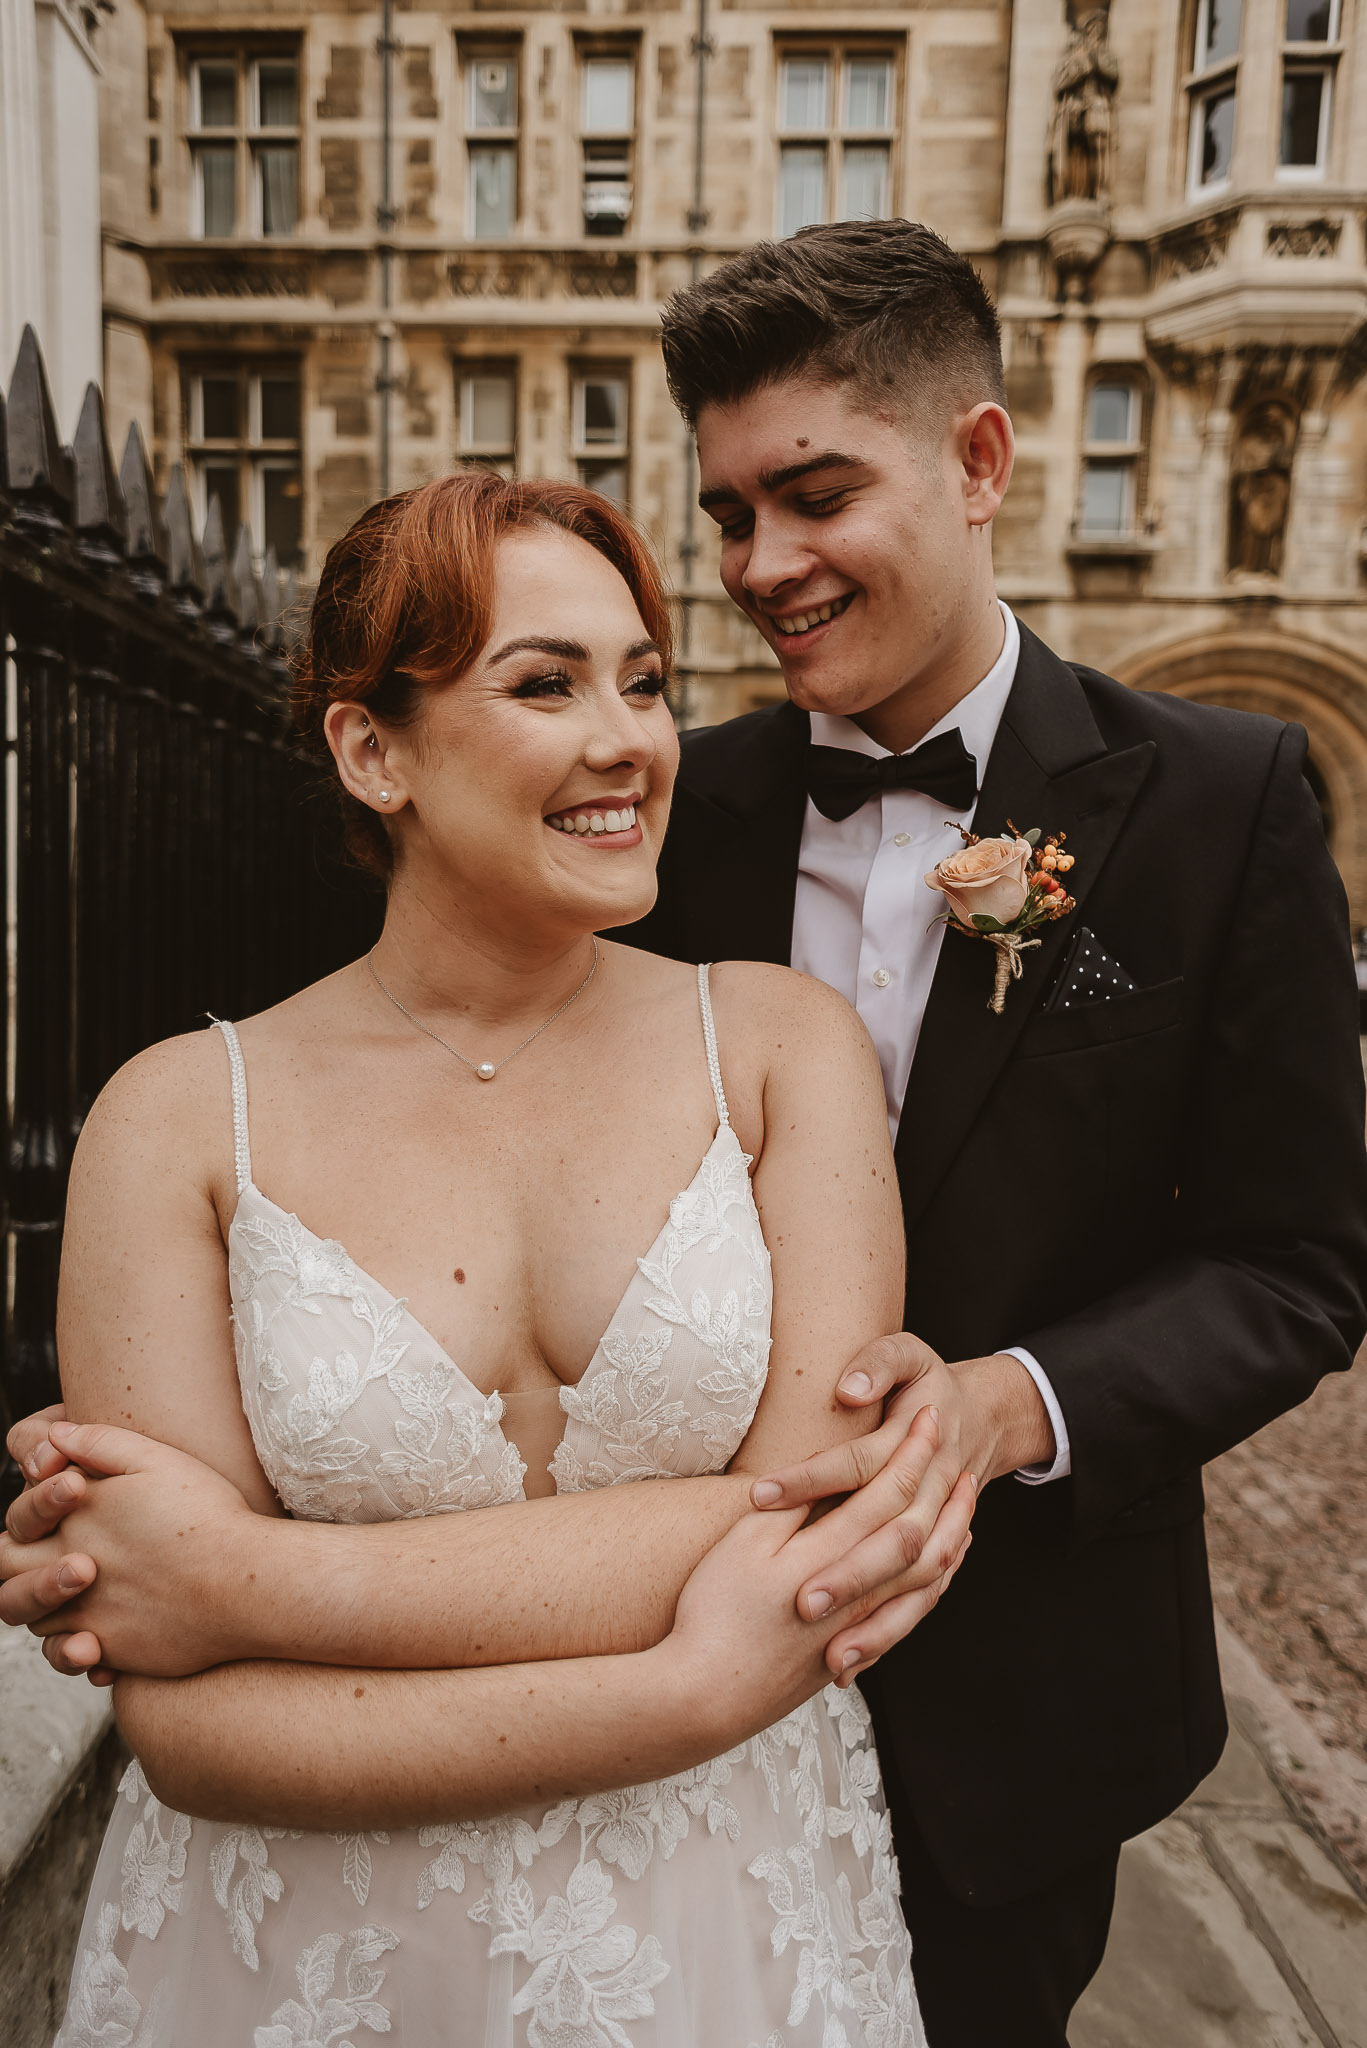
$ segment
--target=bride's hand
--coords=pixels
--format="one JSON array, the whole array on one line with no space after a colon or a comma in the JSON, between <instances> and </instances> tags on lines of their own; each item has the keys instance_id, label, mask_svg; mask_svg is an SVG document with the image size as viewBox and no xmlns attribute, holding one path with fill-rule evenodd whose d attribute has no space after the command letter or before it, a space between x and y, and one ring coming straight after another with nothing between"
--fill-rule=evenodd
<instances>
[{"instance_id":1,"label":"bride's hand","mask_svg":"<svg viewBox=\"0 0 1367 2048\"><path fill-rule=\"evenodd\" d=\"M251 1581L252 1538L265 1526L234 1485L206 1464L169 1446L116 1427L54 1423L57 1447L71 1465L34 1486L12 1505L0 1547L0 1620L30 1627L56 1669L107 1684L115 1671L158 1677L185 1676L252 1653L253 1645L232 1615L231 1586L245 1592Z\"/></svg>"},{"instance_id":2,"label":"bride's hand","mask_svg":"<svg viewBox=\"0 0 1367 2048\"><path fill-rule=\"evenodd\" d=\"M785 1715L832 1681L848 1685L877 1658L852 1649L831 1656L843 1634L890 1603L897 1607L896 1638L904 1635L932 1610L968 1551L976 1493L965 1480L943 1510L914 1587L907 1589L903 1574L817 1619L804 1618L798 1608L797 1593L814 1572L825 1570L840 1554L844 1538L832 1535L826 1520L809 1521L803 1509L745 1515L700 1561L681 1592L673 1629L661 1648L679 1666L691 1691L710 1713L718 1714L728 1740L740 1740Z\"/></svg>"}]
</instances>

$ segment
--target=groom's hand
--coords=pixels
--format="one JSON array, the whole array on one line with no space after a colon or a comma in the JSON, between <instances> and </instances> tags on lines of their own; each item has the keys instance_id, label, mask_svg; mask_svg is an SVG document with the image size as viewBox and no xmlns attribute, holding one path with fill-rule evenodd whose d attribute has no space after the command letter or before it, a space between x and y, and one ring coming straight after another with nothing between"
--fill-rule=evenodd
<instances>
[{"instance_id":1,"label":"groom's hand","mask_svg":"<svg viewBox=\"0 0 1367 2048\"><path fill-rule=\"evenodd\" d=\"M799 1592L799 1610L811 1619L895 1584L903 1595L913 1595L944 1572L941 1520L961 1478L968 1474L975 1489L1024 1466L1053 1461L1053 1428L1034 1380L1015 1357L1001 1355L948 1364L912 1333L898 1333L875 1340L853 1359L837 1386L838 1399L851 1408L887 1403L879 1429L756 1482L750 1494L756 1508L785 1508L848 1495L826 1518L826 1535L848 1537L848 1545L830 1568L814 1576ZM902 1637L904 1598L892 1598L830 1647L837 1655L856 1647L863 1668ZM935 1428L912 1427L928 1408L934 1412Z\"/></svg>"}]
</instances>

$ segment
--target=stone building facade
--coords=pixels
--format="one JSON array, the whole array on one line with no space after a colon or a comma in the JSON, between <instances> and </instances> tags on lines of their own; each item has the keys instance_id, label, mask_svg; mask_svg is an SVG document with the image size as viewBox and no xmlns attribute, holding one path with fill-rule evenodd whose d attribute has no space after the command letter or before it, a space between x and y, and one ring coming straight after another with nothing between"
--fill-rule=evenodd
<instances>
[{"instance_id":1,"label":"stone building facade","mask_svg":"<svg viewBox=\"0 0 1367 2048\"><path fill-rule=\"evenodd\" d=\"M1359 924L1367 922L1367 0L957 0L957 4L608 0L379 6L355 0L122 0L103 34L106 375L116 433L133 414L152 422L158 463L185 456L199 491L309 572L350 517L371 498L470 459L529 474L580 477L622 497L661 547L685 605L685 716L708 721L778 694L772 658L719 592L710 524L691 510L691 453L664 387L655 338L660 301L699 267L812 219L895 211L926 220L973 257L999 300L1020 456L995 541L1002 592L1055 647L1133 683L1300 719L1311 733L1313 773Z\"/></svg>"},{"instance_id":2,"label":"stone building facade","mask_svg":"<svg viewBox=\"0 0 1367 2048\"><path fill-rule=\"evenodd\" d=\"M102 376L99 115L102 29L113 0L0 0L0 383L8 383L24 326L31 324L44 339L44 353L55 402L66 425L74 427L87 383Z\"/></svg>"}]
</instances>

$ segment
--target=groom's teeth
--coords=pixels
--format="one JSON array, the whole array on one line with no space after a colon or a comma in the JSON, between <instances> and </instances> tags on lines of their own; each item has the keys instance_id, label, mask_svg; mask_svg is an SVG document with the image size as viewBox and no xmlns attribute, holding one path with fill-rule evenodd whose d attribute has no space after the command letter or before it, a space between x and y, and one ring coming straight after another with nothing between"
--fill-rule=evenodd
<instances>
[{"instance_id":1,"label":"groom's teeth","mask_svg":"<svg viewBox=\"0 0 1367 2048\"><path fill-rule=\"evenodd\" d=\"M827 622L844 607L845 599L838 599L809 613L776 618L775 623L780 631L787 635L804 634L817 624Z\"/></svg>"}]
</instances>

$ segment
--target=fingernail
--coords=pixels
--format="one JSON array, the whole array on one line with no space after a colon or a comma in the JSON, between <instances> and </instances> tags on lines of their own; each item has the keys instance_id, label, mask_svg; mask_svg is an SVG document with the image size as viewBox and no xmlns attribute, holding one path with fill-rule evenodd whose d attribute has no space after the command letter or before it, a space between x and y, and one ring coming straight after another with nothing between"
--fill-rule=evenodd
<instances>
[{"instance_id":1,"label":"fingernail","mask_svg":"<svg viewBox=\"0 0 1367 2048\"><path fill-rule=\"evenodd\" d=\"M849 1373L843 1377L840 1383L840 1391L861 1398L872 1391L872 1380L866 1372L860 1370Z\"/></svg>"},{"instance_id":2,"label":"fingernail","mask_svg":"<svg viewBox=\"0 0 1367 2048\"><path fill-rule=\"evenodd\" d=\"M848 1670L853 1666L859 1663L861 1654L858 1650L850 1648L843 1653L841 1665L842 1672Z\"/></svg>"},{"instance_id":3,"label":"fingernail","mask_svg":"<svg viewBox=\"0 0 1367 2048\"><path fill-rule=\"evenodd\" d=\"M36 1452L26 1460L24 1467L25 1474L30 1480L37 1481L41 1478L41 1470Z\"/></svg>"},{"instance_id":4,"label":"fingernail","mask_svg":"<svg viewBox=\"0 0 1367 2048\"><path fill-rule=\"evenodd\" d=\"M834 1604L832 1596L826 1591L820 1590L809 1595L807 1603L809 1617L814 1620L822 1617L831 1610Z\"/></svg>"},{"instance_id":5,"label":"fingernail","mask_svg":"<svg viewBox=\"0 0 1367 2048\"><path fill-rule=\"evenodd\" d=\"M64 1477L55 1482L53 1489L53 1501L59 1504L67 1503L76 1497L76 1490Z\"/></svg>"},{"instance_id":6,"label":"fingernail","mask_svg":"<svg viewBox=\"0 0 1367 2048\"><path fill-rule=\"evenodd\" d=\"M64 1592L73 1593L82 1589L86 1583L85 1575L71 1566L63 1564L58 1570L58 1585Z\"/></svg>"},{"instance_id":7,"label":"fingernail","mask_svg":"<svg viewBox=\"0 0 1367 2048\"><path fill-rule=\"evenodd\" d=\"M979 1482L976 1476L971 1471L969 1475L974 1494L976 1495L979 1490Z\"/></svg>"},{"instance_id":8,"label":"fingernail","mask_svg":"<svg viewBox=\"0 0 1367 2048\"><path fill-rule=\"evenodd\" d=\"M753 1485L751 1496L754 1505L764 1507L776 1504L782 1499L782 1487L778 1482L771 1480L760 1480Z\"/></svg>"},{"instance_id":9,"label":"fingernail","mask_svg":"<svg viewBox=\"0 0 1367 2048\"><path fill-rule=\"evenodd\" d=\"M69 1441L78 1426L65 1420L53 1421L49 1426L49 1439L58 1444Z\"/></svg>"}]
</instances>

